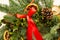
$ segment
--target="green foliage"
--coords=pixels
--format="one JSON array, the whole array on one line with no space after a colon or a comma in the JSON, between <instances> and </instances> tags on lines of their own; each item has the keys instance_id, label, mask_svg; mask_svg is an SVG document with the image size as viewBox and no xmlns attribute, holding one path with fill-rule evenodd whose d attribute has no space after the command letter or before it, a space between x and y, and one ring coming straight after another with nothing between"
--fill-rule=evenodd
<instances>
[{"instance_id":1,"label":"green foliage","mask_svg":"<svg viewBox=\"0 0 60 40\"><path fill-rule=\"evenodd\" d=\"M7 22L14 23L16 20L15 16L12 16L6 15L4 18Z\"/></svg>"},{"instance_id":2,"label":"green foliage","mask_svg":"<svg viewBox=\"0 0 60 40\"><path fill-rule=\"evenodd\" d=\"M7 28L8 27L4 26L0 29L0 40L3 40L4 33Z\"/></svg>"},{"instance_id":3,"label":"green foliage","mask_svg":"<svg viewBox=\"0 0 60 40\"><path fill-rule=\"evenodd\" d=\"M3 40L3 35L5 30L8 30L11 36L10 36L10 40L22 40L23 37L23 40L28 40L26 39L26 30L27 30L27 27L28 25L27 25L27 20L24 18L23 19L19 19L15 17L15 15L16 13L19 13L19 14L26 14L26 12L24 12L24 10L28 4L31 2L31 0L9 0L9 3L10 5L8 6L7 5L4 5L2 4L0 5L0 11L8 13L7 15L4 16L4 19L1 22L7 24L3 28L0 29L0 40ZM56 37L59 37L57 36L58 35L56 30L57 30L57 28L59 27L59 24L60 24L59 20L60 21L57 16L55 16L53 15L53 17L52 20L47 20L44 22L42 21L41 10L43 8L43 5L44 7L52 8L52 5L53 5L53 0L35 0L34 3L38 5L38 9L40 9L36 12L37 13L32 16L32 17L37 26L38 26L38 28L41 33L44 39L44 40L55 40L55 39L58 39ZM41 4L39 4L40 1L42 3L42 5ZM8 14L10 14L8 15ZM59 24L58 23L59 23ZM55 39L54 38L55 38Z\"/></svg>"},{"instance_id":4,"label":"green foliage","mask_svg":"<svg viewBox=\"0 0 60 40\"><path fill-rule=\"evenodd\" d=\"M9 13L22 13L24 8L25 8L25 5L23 5L19 3L16 3L13 0L10 0L10 7L9 7ZM21 2L21 3L23 3ZM23 7L22 7L23 6Z\"/></svg>"},{"instance_id":5,"label":"green foliage","mask_svg":"<svg viewBox=\"0 0 60 40\"><path fill-rule=\"evenodd\" d=\"M6 5L2 4L0 4L0 11L2 11L8 13L9 9L7 8L10 8Z\"/></svg>"},{"instance_id":6,"label":"green foliage","mask_svg":"<svg viewBox=\"0 0 60 40\"><path fill-rule=\"evenodd\" d=\"M46 7L51 8L53 5L53 0L40 0L42 4L43 7L43 4L45 8ZM40 5L41 5L41 4L40 3Z\"/></svg>"},{"instance_id":7,"label":"green foliage","mask_svg":"<svg viewBox=\"0 0 60 40\"><path fill-rule=\"evenodd\" d=\"M50 33L45 34L44 37L45 40L57 40L58 36L57 29L60 28L60 23L58 23L58 24L53 26L50 31Z\"/></svg>"}]
</instances>

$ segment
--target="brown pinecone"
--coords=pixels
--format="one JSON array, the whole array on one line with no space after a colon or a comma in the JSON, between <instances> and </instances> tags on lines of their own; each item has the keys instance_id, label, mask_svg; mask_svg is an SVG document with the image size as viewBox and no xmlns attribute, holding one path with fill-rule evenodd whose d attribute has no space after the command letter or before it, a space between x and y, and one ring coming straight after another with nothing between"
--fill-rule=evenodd
<instances>
[{"instance_id":1,"label":"brown pinecone","mask_svg":"<svg viewBox=\"0 0 60 40\"><path fill-rule=\"evenodd\" d=\"M42 8L41 13L41 14L43 17L43 19L51 20L53 15L52 9L50 8Z\"/></svg>"}]
</instances>

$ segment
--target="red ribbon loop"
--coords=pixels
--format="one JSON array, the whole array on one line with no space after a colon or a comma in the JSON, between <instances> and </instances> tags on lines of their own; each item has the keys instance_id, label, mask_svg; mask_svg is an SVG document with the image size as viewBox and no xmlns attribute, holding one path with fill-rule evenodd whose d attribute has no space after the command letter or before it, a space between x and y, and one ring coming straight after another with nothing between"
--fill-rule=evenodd
<instances>
[{"instance_id":1,"label":"red ribbon loop","mask_svg":"<svg viewBox=\"0 0 60 40\"><path fill-rule=\"evenodd\" d=\"M36 12L35 8L32 7L28 12L28 13L29 14L25 15L16 14L17 18L27 18L28 25L27 34L27 40L32 40L32 35L33 33L36 39L37 40L43 40L42 36L38 30L39 29L35 27L37 27L33 20L32 20L31 16Z\"/></svg>"}]
</instances>

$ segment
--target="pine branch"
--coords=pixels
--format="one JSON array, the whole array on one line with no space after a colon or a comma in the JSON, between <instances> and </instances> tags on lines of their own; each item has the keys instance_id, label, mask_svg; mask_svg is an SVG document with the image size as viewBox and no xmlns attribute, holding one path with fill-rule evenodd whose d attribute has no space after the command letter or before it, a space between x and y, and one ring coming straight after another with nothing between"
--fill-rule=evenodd
<instances>
[{"instance_id":1,"label":"pine branch","mask_svg":"<svg viewBox=\"0 0 60 40\"><path fill-rule=\"evenodd\" d=\"M15 1L15 0L9 0L10 3L10 6L9 7L5 7L5 6L4 7L3 6L0 9L3 9L10 14L11 13L11 15L7 15L4 17L4 19L6 22L9 22L9 24L8 23L5 23L8 28L8 30L11 30L11 28L10 28L12 26L13 28L12 28L12 32L13 32L12 36L11 36L11 40L18 40L18 38L20 39L22 37L24 38L24 40L26 39L26 29L28 29L26 28L27 27L27 23L25 19L18 19L14 15L12 16L12 14L19 13L21 14L21 13L24 13L24 10L28 4L30 4L31 0L17 0ZM52 40L53 37L52 37L52 34L54 37L55 31L53 29L50 30L50 27L47 26L47 28L44 25L43 23L40 23L40 20L39 19L42 19L40 18L40 14L38 13L41 12L40 10L37 14L35 14L35 16L33 18L35 21L40 31L42 32L42 34L44 34L44 36L43 35L44 39L46 39L46 40ZM39 1L41 1L43 5L45 5L45 7L49 7L49 8L52 7L52 4L53 3L52 0L36 0L33 2L36 3L40 7L38 3L39 3ZM53 19L53 22L51 22L51 24L49 24L50 21L47 23L47 25L53 26L53 27L51 27L52 28L54 27L55 28L54 25L56 25L58 22L57 22L57 19ZM2 27L2 30L0 31L1 33L0 34L2 34L1 37L2 37L3 34L2 34L4 32ZM10 23L12 23L11 25ZM40 25L42 26L40 27ZM54 31L52 32L52 30ZM1 40L2 38L0 38ZM16 36L17 33L17 36ZM52 24L54 24L52 25ZM43 29L41 30L41 29ZM17 32L17 31L19 31ZM49 33L49 32L51 32ZM7 9L6 8L7 8ZM3 11L3 10L2 10ZM17 30L18 29L18 30ZM16 31L17 30L17 31ZM3 31L3 32L2 32ZM43 32L42 32L43 31Z\"/></svg>"},{"instance_id":2,"label":"pine branch","mask_svg":"<svg viewBox=\"0 0 60 40\"><path fill-rule=\"evenodd\" d=\"M5 15L4 18L5 21L9 23L14 24L16 20L16 17L15 16Z\"/></svg>"},{"instance_id":3,"label":"pine branch","mask_svg":"<svg viewBox=\"0 0 60 40\"><path fill-rule=\"evenodd\" d=\"M42 3L43 5L44 3L45 7L52 8L53 4L53 0L40 0Z\"/></svg>"},{"instance_id":4,"label":"pine branch","mask_svg":"<svg viewBox=\"0 0 60 40\"><path fill-rule=\"evenodd\" d=\"M60 23L58 23L58 24L52 27L50 31L51 34L56 34L57 33L57 29L60 28Z\"/></svg>"},{"instance_id":5,"label":"pine branch","mask_svg":"<svg viewBox=\"0 0 60 40\"><path fill-rule=\"evenodd\" d=\"M9 9L8 8L10 7L6 6L8 5L0 4L0 11L8 13Z\"/></svg>"},{"instance_id":6,"label":"pine branch","mask_svg":"<svg viewBox=\"0 0 60 40\"><path fill-rule=\"evenodd\" d=\"M26 6L27 5L23 5L22 2L22 0L18 5L15 1L11 0L10 1L9 13L24 13L24 9Z\"/></svg>"},{"instance_id":7,"label":"pine branch","mask_svg":"<svg viewBox=\"0 0 60 40\"><path fill-rule=\"evenodd\" d=\"M46 0L46 6L50 8L53 6L53 0Z\"/></svg>"},{"instance_id":8,"label":"pine branch","mask_svg":"<svg viewBox=\"0 0 60 40\"><path fill-rule=\"evenodd\" d=\"M46 34L43 36L44 40L53 40L53 38L52 34L48 33L49 34Z\"/></svg>"},{"instance_id":9,"label":"pine branch","mask_svg":"<svg viewBox=\"0 0 60 40\"><path fill-rule=\"evenodd\" d=\"M60 28L60 23L58 23L58 24L52 27L50 31L50 33L48 33L43 36L45 40L55 40L53 38L58 36L57 31L58 28Z\"/></svg>"},{"instance_id":10,"label":"pine branch","mask_svg":"<svg viewBox=\"0 0 60 40\"><path fill-rule=\"evenodd\" d=\"M4 26L0 29L0 40L3 40L4 31L8 28L5 26Z\"/></svg>"}]
</instances>

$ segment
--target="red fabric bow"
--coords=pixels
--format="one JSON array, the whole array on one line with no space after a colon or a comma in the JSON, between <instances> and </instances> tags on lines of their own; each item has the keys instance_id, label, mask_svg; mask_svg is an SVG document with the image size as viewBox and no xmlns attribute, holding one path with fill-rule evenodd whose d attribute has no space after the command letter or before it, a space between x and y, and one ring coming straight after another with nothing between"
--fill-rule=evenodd
<instances>
[{"instance_id":1,"label":"red fabric bow","mask_svg":"<svg viewBox=\"0 0 60 40\"><path fill-rule=\"evenodd\" d=\"M43 40L43 39L40 33L36 27L36 25L32 19L31 15L32 16L36 11L35 8L32 7L28 12L28 13L29 14L25 15L16 14L17 18L27 18L28 25L27 34L27 40L32 40L32 36L34 33L34 37L37 39L35 40Z\"/></svg>"}]
</instances>

